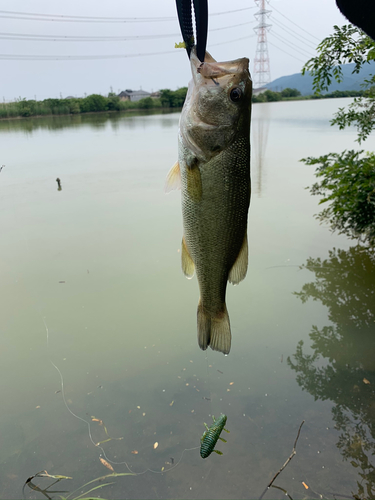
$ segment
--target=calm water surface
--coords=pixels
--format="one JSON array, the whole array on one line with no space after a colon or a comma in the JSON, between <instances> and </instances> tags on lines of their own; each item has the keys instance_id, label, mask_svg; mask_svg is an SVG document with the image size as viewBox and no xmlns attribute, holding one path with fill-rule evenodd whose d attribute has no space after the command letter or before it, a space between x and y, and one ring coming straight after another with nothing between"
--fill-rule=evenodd
<instances>
[{"instance_id":1,"label":"calm water surface","mask_svg":"<svg viewBox=\"0 0 375 500\"><path fill-rule=\"evenodd\" d=\"M212 499L258 498L291 453L300 423L305 420L297 445L297 454L273 484L281 488L268 491L264 498L285 498L285 490L293 498L374 498L375 368L375 256L342 236L334 235L312 217L319 210L318 201L304 188L314 182L313 168L298 162L302 158L355 147L353 130L339 131L328 124L333 112L348 100L329 100L256 104L253 109L252 136L252 170L253 190L249 221L250 258L247 279L237 287L228 286L227 299L233 334L231 355L199 350L196 337L197 280L186 281L180 269L181 216L179 191L164 195L164 177L177 157L178 114L139 116L82 116L0 122L0 164L5 165L0 174L0 402L0 498L20 498L25 481L40 471L72 477L43 491L54 481L40 477L32 480L43 492L24 487L25 499L76 497L96 486L112 483L90 494L107 498L191 498ZM222 412L228 415L226 442L216 445L224 454L201 459L198 448L205 423ZM111 473L99 459L109 462L116 473L136 472L134 476L111 477L84 487L85 483ZM366 142L365 149L375 149L375 139ZM57 189L56 177L61 178L62 190Z\"/></svg>"}]
</instances>

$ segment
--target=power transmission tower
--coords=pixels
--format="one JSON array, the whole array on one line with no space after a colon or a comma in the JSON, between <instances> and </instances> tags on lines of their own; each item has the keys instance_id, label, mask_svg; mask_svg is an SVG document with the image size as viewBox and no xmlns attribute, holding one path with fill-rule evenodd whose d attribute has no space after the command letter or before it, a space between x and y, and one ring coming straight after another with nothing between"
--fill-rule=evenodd
<instances>
[{"instance_id":1,"label":"power transmission tower","mask_svg":"<svg viewBox=\"0 0 375 500\"><path fill-rule=\"evenodd\" d=\"M255 0L255 2L260 9L255 14L258 24L254 29L257 34L257 42L256 53L254 61L254 85L257 89L263 87L271 81L270 70L270 62L268 53L267 38L267 32L271 26L267 21L269 16L272 11L266 9L266 5L269 4L269 0Z\"/></svg>"}]
</instances>

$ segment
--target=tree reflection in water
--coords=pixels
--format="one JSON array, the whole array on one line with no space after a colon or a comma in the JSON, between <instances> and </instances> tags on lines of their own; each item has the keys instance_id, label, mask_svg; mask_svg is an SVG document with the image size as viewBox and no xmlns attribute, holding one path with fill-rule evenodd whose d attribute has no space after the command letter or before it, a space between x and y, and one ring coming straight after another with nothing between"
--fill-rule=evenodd
<instances>
[{"instance_id":1,"label":"tree reflection in water","mask_svg":"<svg viewBox=\"0 0 375 500\"><path fill-rule=\"evenodd\" d=\"M375 384L375 250L358 245L346 251L333 249L326 260L309 258L302 268L315 273L315 282L305 284L300 292L294 293L304 303L309 299L318 300L329 309L329 318L333 325L320 328L313 326L310 336L314 353L310 355L303 352L303 341L299 342L292 360L288 357L288 364L297 374L296 379L299 385L316 399L331 400L335 405L332 411L336 429L341 433L337 445L344 459L349 461L357 469L360 478L357 482L358 488L355 498L375 498Z\"/></svg>"}]
</instances>

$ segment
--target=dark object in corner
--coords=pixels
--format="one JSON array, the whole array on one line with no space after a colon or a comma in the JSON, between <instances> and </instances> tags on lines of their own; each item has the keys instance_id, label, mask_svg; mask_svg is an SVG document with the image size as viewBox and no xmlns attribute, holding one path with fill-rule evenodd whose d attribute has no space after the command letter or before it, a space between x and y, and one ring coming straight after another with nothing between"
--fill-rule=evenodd
<instances>
[{"instance_id":1,"label":"dark object in corner","mask_svg":"<svg viewBox=\"0 0 375 500\"><path fill-rule=\"evenodd\" d=\"M57 177L56 181L58 185L58 191L61 191L62 190L61 183L60 179L58 178Z\"/></svg>"},{"instance_id":2,"label":"dark object in corner","mask_svg":"<svg viewBox=\"0 0 375 500\"><path fill-rule=\"evenodd\" d=\"M344 16L353 24L360 28L375 41L375 4L374 0L336 0L336 4Z\"/></svg>"}]
</instances>

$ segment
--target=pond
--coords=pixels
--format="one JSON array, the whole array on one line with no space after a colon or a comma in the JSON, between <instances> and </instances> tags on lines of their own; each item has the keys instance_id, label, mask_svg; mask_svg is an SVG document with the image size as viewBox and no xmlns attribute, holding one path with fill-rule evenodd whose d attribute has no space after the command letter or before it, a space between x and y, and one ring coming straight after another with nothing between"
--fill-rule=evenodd
<instances>
[{"instance_id":1,"label":"pond","mask_svg":"<svg viewBox=\"0 0 375 500\"><path fill-rule=\"evenodd\" d=\"M232 348L229 355L199 349L196 336L196 311L199 295L196 278L187 281L180 270L182 226L180 192L163 193L166 174L177 158L178 113L141 115L98 115L0 121L0 209L0 300L3 308L0 317L0 498L70 498L92 495L110 499L151 499L168 498L217 499L259 498L296 446L296 453L263 498L335 498L374 498L375 494L375 355L375 255L316 221L319 200L304 189L314 183L314 169L300 162L300 158L355 148L355 129L340 131L328 124L333 113L351 100L324 100L257 104L253 106L252 135L252 195L249 217L249 267L247 277L238 287L227 286L227 304L232 326ZM205 426L222 413L228 415L226 441L216 444L223 456L214 453L203 461L198 451ZM53 485L53 478L35 476L21 491L26 481L41 471L70 477ZM364 144L366 150L375 148L373 137Z\"/></svg>"}]
</instances>

